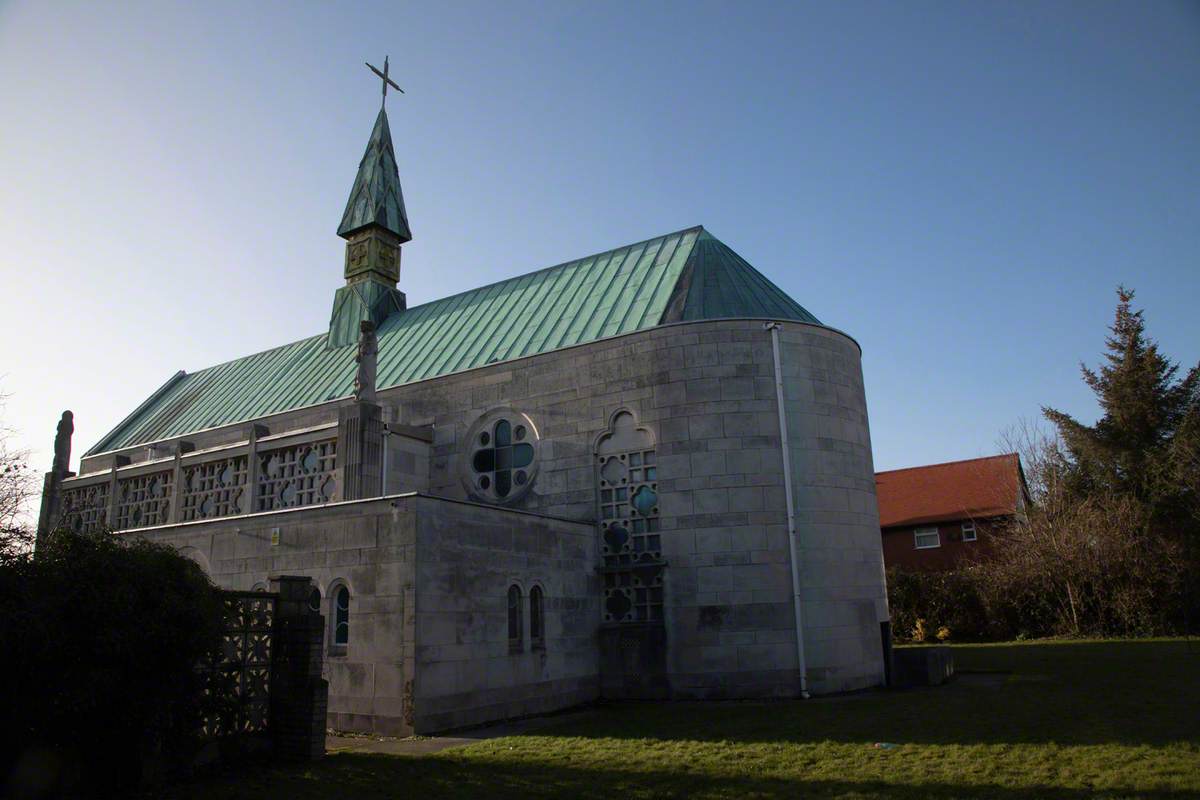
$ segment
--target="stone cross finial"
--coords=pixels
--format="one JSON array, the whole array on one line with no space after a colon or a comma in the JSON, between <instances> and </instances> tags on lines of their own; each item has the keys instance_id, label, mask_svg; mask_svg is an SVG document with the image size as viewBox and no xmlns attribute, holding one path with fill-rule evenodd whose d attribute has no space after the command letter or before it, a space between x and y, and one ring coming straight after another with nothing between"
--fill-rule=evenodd
<instances>
[{"instance_id":1,"label":"stone cross finial","mask_svg":"<svg viewBox=\"0 0 1200 800\"><path fill-rule=\"evenodd\" d=\"M362 320L360 324L360 336L356 358L357 370L354 387L354 397L356 401L374 403L376 398L377 344L374 323L369 320Z\"/></svg>"}]
</instances>

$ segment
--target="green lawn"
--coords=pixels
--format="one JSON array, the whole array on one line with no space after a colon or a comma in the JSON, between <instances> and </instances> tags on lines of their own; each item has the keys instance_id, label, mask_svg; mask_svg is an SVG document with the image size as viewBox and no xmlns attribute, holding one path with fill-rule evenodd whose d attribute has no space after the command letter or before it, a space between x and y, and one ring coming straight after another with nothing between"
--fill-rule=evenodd
<instances>
[{"instance_id":1,"label":"green lawn","mask_svg":"<svg viewBox=\"0 0 1200 800\"><path fill-rule=\"evenodd\" d=\"M567 718L532 735L506 737L422 757L339 754L311 766L269 769L182 787L178 797L231 798L490 798L627 798L878 797L953 798L1200 797L1200 641L1154 640L955 646L956 665L964 675L947 687L901 692L872 692L847 697L765 703L611 704L584 718ZM873 747L876 742L895 743L889 750Z\"/></svg>"}]
</instances>

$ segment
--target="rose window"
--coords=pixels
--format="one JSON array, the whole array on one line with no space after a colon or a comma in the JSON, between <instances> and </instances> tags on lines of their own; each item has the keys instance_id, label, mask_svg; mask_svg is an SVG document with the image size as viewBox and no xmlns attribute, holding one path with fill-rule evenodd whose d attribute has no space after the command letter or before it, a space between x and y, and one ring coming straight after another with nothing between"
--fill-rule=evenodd
<instances>
[{"instance_id":1,"label":"rose window","mask_svg":"<svg viewBox=\"0 0 1200 800\"><path fill-rule=\"evenodd\" d=\"M531 422L524 415L513 413L500 413L488 417L475 425L470 434L467 481L472 494L490 501L503 502L514 500L528 490L533 481L536 467L536 433Z\"/></svg>"}]
</instances>

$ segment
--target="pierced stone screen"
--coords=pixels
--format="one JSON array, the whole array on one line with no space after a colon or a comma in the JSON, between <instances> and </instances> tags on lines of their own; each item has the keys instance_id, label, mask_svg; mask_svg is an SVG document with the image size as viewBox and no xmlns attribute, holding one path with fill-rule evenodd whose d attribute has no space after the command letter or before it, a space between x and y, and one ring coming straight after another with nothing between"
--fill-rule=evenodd
<instances>
[{"instance_id":1,"label":"pierced stone screen","mask_svg":"<svg viewBox=\"0 0 1200 800\"><path fill-rule=\"evenodd\" d=\"M264 511L328 503L334 498L336 489L336 439L270 451L260 454L260 470L257 490L256 511Z\"/></svg>"},{"instance_id":2,"label":"pierced stone screen","mask_svg":"<svg viewBox=\"0 0 1200 800\"><path fill-rule=\"evenodd\" d=\"M168 523L174 478L173 471L165 471L118 481L117 529L122 530Z\"/></svg>"},{"instance_id":3,"label":"pierced stone screen","mask_svg":"<svg viewBox=\"0 0 1200 800\"><path fill-rule=\"evenodd\" d=\"M62 503L61 526L79 532L93 532L106 528L108 509L108 481L75 489L68 489L63 492Z\"/></svg>"},{"instance_id":4,"label":"pierced stone screen","mask_svg":"<svg viewBox=\"0 0 1200 800\"><path fill-rule=\"evenodd\" d=\"M596 458L600 543L604 581L603 623L662 623L663 617L664 591L656 455L653 438L649 430L639 425L631 412L623 410L614 414L609 431L598 440Z\"/></svg>"},{"instance_id":5,"label":"pierced stone screen","mask_svg":"<svg viewBox=\"0 0 1200 800\"><path fill-rule=\"evenodd\" d=\"M242 514L242 499L247 478L247 460L245 456L236 457L189 466L183 468L183 483L182 520L187 521Z\"/></svg>"}]
</instances>

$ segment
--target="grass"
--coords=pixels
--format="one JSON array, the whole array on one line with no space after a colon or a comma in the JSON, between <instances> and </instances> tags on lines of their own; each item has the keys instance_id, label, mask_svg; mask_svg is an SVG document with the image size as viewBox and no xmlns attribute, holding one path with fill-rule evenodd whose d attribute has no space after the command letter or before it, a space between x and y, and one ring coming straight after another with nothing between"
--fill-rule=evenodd
<instances>
[{"instance_id":1,"label":"grass","mask_svg":"<svg viewBox=\"0 0 1200 800\"><path fill-rule=\"evenodd\" d=\"M1200 641L1147 640L1060 642L955 646L958 679L947 687L901 692L872 692L844 697L764 703L608 704L593 714L566 718L531 735L511 736L425 756L335 754L314 765L271 768L180 787L177 798L466 798L721 798L814 797L849 798L1078 798L1093 797L1200 798ZM875 748L877 742L895 743L895 748Z\"/></svg>"}]
</instances>

